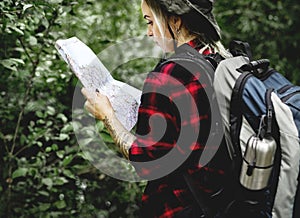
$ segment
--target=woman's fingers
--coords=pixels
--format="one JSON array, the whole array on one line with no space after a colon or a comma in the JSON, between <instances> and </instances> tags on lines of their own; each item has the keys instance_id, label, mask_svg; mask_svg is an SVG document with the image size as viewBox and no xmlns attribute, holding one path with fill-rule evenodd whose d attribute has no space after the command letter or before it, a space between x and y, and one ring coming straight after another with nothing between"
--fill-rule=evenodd
<instances>
[{"instance_id":1,"label":"woman's fingers","mask_svg":"<svg viewBox=\"0 0 300 218\"><path fill-rule=\"evenodd\" d=\"M82 93L88 101L95 101L96 95L97 97L96 92L93 92L85 88L82 88L81 91Z\"/></svg>"},{"instance_id":2,"label":"woman's fingers","mask_svg":"<svg viewBox=\"0 0 300 218\"><path fill-rule=\"evenodd\" d=\"M104 119L104 118L112 115L113 111L112 107L109 100L108 100L107 96L95 91L95 92L89 90L85 88L82 88L81 93L86 97L87 101L86 101L84 106L88 112L89 111L92 115L101 120Z\"/></svg>"},{"instance_id":3,"label":"woman's fingers","mask_svg":"<svg viewBox=\"0 0 300 218\"><path fill-rule=\"evenodd\" d=\"M86 101L84 105L84 108L88 111L93 114L92 111L93 113L93 108L94 108L89 101Z\"/></svg>"}]
</instances>

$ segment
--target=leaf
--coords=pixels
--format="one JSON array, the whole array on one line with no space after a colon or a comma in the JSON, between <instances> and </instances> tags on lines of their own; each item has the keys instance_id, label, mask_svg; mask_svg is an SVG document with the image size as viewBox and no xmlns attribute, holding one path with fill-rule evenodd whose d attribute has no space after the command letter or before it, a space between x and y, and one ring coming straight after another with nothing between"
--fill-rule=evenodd
<instances>
[{"instance_id":1,"label":"leaf","mask_svg":"<svg viewBox=\"0 0 300 218\"><path fill-rule=\"evenodd\" d=\"M57 151L56 154L61 160L64 156L65 152L61 150L62 151Z\"/></svg>"},{"instance_id":2,"label":"leaf","mask_svg":"<svg viewBox=\"0 0 300 218\"><path fill-rule=\"evenodd\" d=\"M58 146L57 144L52 144L51 148L52 148L53 151L57 151L59 147Z\"/></svg>"},{"instance_id":3,"label":"leaf","mask_svg":"<svg viewBox=\"0 0 300 218\"><path fill-rule=\"evenodd\" d=\"M69 139L69 135L64 133L60 133L59 138L60 141L63 141Z\"/></svg>"},{"instance_id":4,"label":"leaf","mask_svg":"<svg viewBox=\"0 0 300 218\"><path fill-rule=\"evenodd\" d=\"M13 172L12 177L14 180L16 178L25 176L27 174L28 170L27 168L19 168Z\"/></svg>"},{"instance_id":5,"label":"leaf","mask_svg":"<svg viewBox=\"0 0 300 218\"><path fill-rule=\"evenodd\" d=\"M64 114L60 113L57 115L57 118L61 119L65 124L68 120L67 118Z\"/></svg>"},{"instance_id":6,"label":"leaf","mask_svg":"<svg viewBox=\"0 0 300 218\"><path fill-rule=\"evenodd\" d=\"M93 140L93 138L87 138L83 139L78 139L78 144L81 146L85 146L90 144Z\"/></svg>"},{"instance_id":7,"label":"leaf","mask_svg":"<svg viewBox=\"0 0 300 218\"><path fill-rule=\"evenodd\" d=\"M67 177L72 178L70 179L75 179L76 178L74 174L69 170L65 169L64 171L63 169L63 174Z\"/></svg>"},{"instance_id":8,"label":"leaf","mask_svg":"<svg viewBox=\"0 0 300 218\"><path fill-rule=\"evenodd\" d=\"M57 79L53 77L49 77L51 78L47 78L46 83L52 83L57 81Z\"/></svg>"},{"instance_id":9,"label":"leaf","mask_svg":"<svg viewBox=\"0 0 300 218\"><path fill-rule=\"evenodd\" d=\"M73 129L73 125L72 127L71 123L67 123L61 130L62 133L67 133L72 131Z\"/></svg>"},{"instance_id":10,"label":"leaf","mask_svg":"<svg viewBox=\"0 0 300 218\"><path fill-rule=\"evenodd\" d=\"M54 184L60 186L61 185L63 185L69 182L68 181L66 178L62 177L58 177L57 179L56 177Z\"/></svg>"},{"instance_id":11,"label":"leaf","mask_svg":"<svg viewBox=\"0 0 300 218\"><path fill-rule=\"evenodd\" d=\"M43 143L39 141L37 141L36 144L40 147L44 146L43 145Z\"/></svg>"},{"instance_id":12,"label":"leaf","mask_svg":"<svg viewBox=\"0 0 300 218\"><path fill-rule=\"evenodd\" d=\"M47 29L49 27L49 23L47 19L43 19L42 22L43 26Z\"/></svg>"},{"instance_id":13,"label":"leaf","mask_svg":"<svg viewBox=\"0 0 300 218\"><path fill-rule=\"evenodd\" d=\"M49 209L51 205L50 203L43 203L39 205L40 212L41 211L45 211Z\"/></svg>"},{"instance_id":14,"label":"leaf","mask_svg":"<svg viewBox=\"0 0 300 218\"><path fill-rule=\"evenodd\" d=\"M53 121L49 120L46 122L46 126L49 127L53 125Z\"/></svg>"},{"instance_id":15,"label":"leaf","mask_svg":"<svg viewBox=\"0 0 300 218\"><path fill-rule=\"evenodd\" d=\"M23 13L28 9L34 6L31 4L27 4L23 6Z\"/></svg>"},{"instance_id":16,"label":"leaf","mask_svg":"<svg viewBox=\"0 0 300 218\"><path fill-rule=\"evenodd\" d=\"M52 151L52 147L48 147L45 149L45 153L46 152L48 153Z\"/></svg>"},{"instance_id":17,"label":"leaf","mask_svg":"<svg viewBox=\"0 0 300 218\"><path fill-rule=\"evenodd\" d=\"M49 189L51 189L53 185L53 182L51 178L43 178L42 180L42 184L46 185L48 188Z\"/></svg>"},{"instance_id":18,"label":"leaf","mask_svg":"<svg viewBox=\"0 0 300 218\"><path fill-rule=\"evenodd\" d=\"M38 169L36 168L29 168L28 174L33 177L36 178L39 174Z\"/></svg>"},{"instance_id":19,"label":"leaf","mask_svg":"<svg viewBox=\"0 0 300 218\"><path fill-rule=\"evenodd\" d=\"M44 114L40 111L36 111L35 113L37 117L42 118L44 118Z\"/></svg>"},{"instance_id":20,"label":"leaf","mask_svg":"<svg viewBox=\"0 0 300 218\"><path fill-rule=\"evenodd\" d=\"M21 35L24 35L24 32L18 28L14 26L12 26L8 27L17 33Z\"/></svg>"},{"instance_id":21,"label":"leaf","mask_svg":"<svg viewBox=\"0 0 300 218\"><path fill-rule=\"evenodd\" d=\"M109 134L102 132L101 131L100 135L104 142L110 143L114 143L113 139L112 138Z\"/></svg>"},{"instance_id":22,"label":"leaf","mask_svg":"<svg viewBox=\"0 0 300 218\"><path fill-rule=\"evenodd\" d=\"M45 124L46 123L44 119L39 119L38 121L37 119L37 124ZM43 116L44 116L44 115L43 114Z\"/></svg>"},{"instance_id":23,"label":"leaf","mask_svg":"<svg viewBox=\"0 0 300 218\"><path fill-rule=\"evenodd\" d=\"M102 121L98 121L96 124L96 126L99 132L103 130L104 128L104 123Z\"/></svg>"},{"instance_id":24,"label":"leaf","mask_svg":"<svg viewBox=\"0 0 300 218\"><path fill-rule=\"evenodd\" d=\"M71 123L74 130L75 131L79 131L82 126L83 125L79 122L73 121Z\"/></svg>"},{"instance_id":25,"label":"leaf","mask_svg":"<svg viewBox=\"0 0 300 218\"><path fill-rule=\"evenodd\" d=\"M20 65L25 65L24 61L22 59L10 58L9 59L5 59L0 61L0 64L4 66L4 67L13 71L17 71L17 67Z\"/></svg>"},{"instance_id":26,"label":"leaf","mask_svg":"<svg viewBox=\"0 0 300 218\"><path fill-rule=\"evenodd\" d=\"M22 59L14 58L10 58L10 60L14 61L16 64L21 65L25 65L25 63Z\"/></svg>"},{"instance_id":27,"label":"leaf","mask_svg":"<svg viewBox=\"0 0 300 218\"><path fill-rule=\"evenodd\" d=\"M59 200L61 201L57 201L53 204L59 209L62 209L66 207L67 206L65 201L63 200Z\"/></svg>"},{"instance_id":28,"label":"leaf","mask_svg":"<svg viewBox=\"0 0 300 218\"><path fill-rule=\"evenodd\" d=\"M51 106L47 106L47 114L51 115L51 116L55 115L55 108Z\"/></svg>"},{"instance_id":29,"label":"leaf","mask_svg":"<svg viewBox=\"0 0 300 218\"><path fill-rule=\"evenodd\" d=\"M15 16L14 14L6 13L5 14L6 18L7 17L12 21L14 21L16 17Z\"/></svg>"},{"instance_id":30,"label":"leaf","mask_svg":"<svg viewBox=\"0 0 300 218\"><path fill-rule=\"evenodd\" d=\"M20 145L24 145L25 141L26 143L27 137L23 134L21 134L20 139Z\"/></svg>"},{"instance_id":31,"label":"leaf","mask_svg":"<svg viewBox=\"0 0 300 218\"><path fill-rule=\"evenodd\" d=\"M63 166L67 166L70 162L71 164L72 159L73 161L73 156L71 155L66 156L63 160Z\"/></svg>"},{"instance_id":32,"label":"leaf","mask_svg":"<svg viewBox=\"0 0 300 218\"><path fill-rule=\"evenodd\" d=\"M49 192L45 191L41 190L43 191L38 191L38 194L45 196L49 196Z\"/></svg>"}]
</instances>

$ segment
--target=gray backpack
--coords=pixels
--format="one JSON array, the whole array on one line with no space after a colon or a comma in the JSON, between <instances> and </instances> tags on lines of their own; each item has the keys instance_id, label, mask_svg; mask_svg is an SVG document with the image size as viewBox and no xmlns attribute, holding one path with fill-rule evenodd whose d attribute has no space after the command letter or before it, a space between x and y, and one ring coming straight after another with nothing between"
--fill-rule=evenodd
<instances>
[{"instance_id":1,"label":"gray backpack","mask_svg":"<svg viewBox=\"0 0 300 218\"><path fill-rule=\"evenodd\" d=\"M300 133L300 87L294 85L274 69L270 68L268 60L251 61L251 55L248 44L240 42L233 42L238 46L243 45L247 55L241 55L221 61L216 68L213 85L217 98L224 126L226 142L231 157L234 162L234 175L236 179L235 200L231 206L232 213L247 213L246 211L256 210L267 211L268 215L275 218L292 218L300 217L300 189L299 181L300 147L299 139ZM242 54L234 50L234 54Z\"/></svg>"},{"instance_id":2,"label":"gray backpack","mask_svg":"<svg viewBox=\"0 0 300 218\"><path fill-rule=\"evenodd\" d=\"M188 186L198 204L204 213L206 217L215 217L238 218L242 217L261 218L271 217L278 218L300 218L300 184L299 179L300 151L300 87L294 85L274 69L269 67L269 61L265 59L251 62L252 57L249 44L243 42L235 41L230 44L230 50L234 57L223 60L218 55L212 56L203 56L189 46L185 46L186 51L184 55L174 56L167 61L173 61L188 67L192 60L198 65L202 72L208 72L204 79L211 82L212 89L208 88L208 95L212 97L213 107L218 107L219 114L217 114L211 128L217 132L222 133L223 141L227 148L227 153L230 157L232 164L229 174L230 176L224 189L217 197L207 196L202 193L198 194L190 177L184 175ZM219 131L220 125L215 124L222 123L223 131ZM219 210L221 204L223 212Z\"/></svg>"}]
</instances>

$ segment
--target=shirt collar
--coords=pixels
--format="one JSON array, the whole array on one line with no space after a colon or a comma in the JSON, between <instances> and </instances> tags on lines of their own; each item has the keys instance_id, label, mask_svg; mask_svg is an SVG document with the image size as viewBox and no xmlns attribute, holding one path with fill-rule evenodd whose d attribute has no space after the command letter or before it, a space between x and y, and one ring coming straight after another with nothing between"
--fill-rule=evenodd
<instances>
[{"instance_id":1,"label":"shirt collar","mask_svg":"<svg viewBox=\"0 0 300 218\"><path fill-rule=\"evenodd\" d=\"M196 49L197 44L196 40L190 40L190 41L185 44L187 44L198 51L202 54L204 55L208 55L212 53L213 53L213 52L209 46L201 46L197 48Z\"/></svg>"}]
</instances>

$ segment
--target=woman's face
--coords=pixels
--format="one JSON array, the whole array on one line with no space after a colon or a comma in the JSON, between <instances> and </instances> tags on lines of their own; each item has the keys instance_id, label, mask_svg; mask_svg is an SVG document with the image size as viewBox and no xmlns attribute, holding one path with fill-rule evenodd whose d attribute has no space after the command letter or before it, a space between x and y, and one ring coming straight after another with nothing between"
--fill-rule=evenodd
<instances>
[{"instance_id":1,"label":"woman's face","mask_svg":"<svg viewBox=\"0 0 300 218\"><path fill-rule=\"evenodd\" d=\"M142 0L142 2L141 7L144 19L147 21L147 36L152 37L155 42L166 52L170 52L174 51L174 49L173 40L169 31L166 25L162 22L158 23L158 22L155 18L151 10L144 0ZM159 27L161 27L161 32L159 28Z\"/></svg>"}]
</instances>

